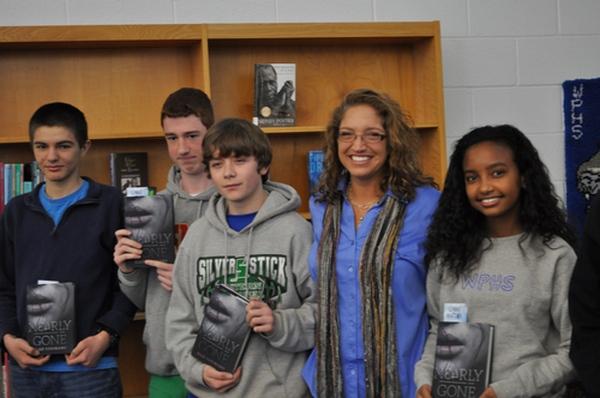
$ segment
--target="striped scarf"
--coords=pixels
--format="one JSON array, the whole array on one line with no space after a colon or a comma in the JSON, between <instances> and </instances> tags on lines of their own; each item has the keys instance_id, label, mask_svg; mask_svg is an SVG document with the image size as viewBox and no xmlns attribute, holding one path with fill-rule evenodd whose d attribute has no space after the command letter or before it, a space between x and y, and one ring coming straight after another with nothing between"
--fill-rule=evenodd
<instances>
[{"instance_id":1,"label":"striped scarf","mask_svg":"<svg viewBox=\"0 0 600 398\"><path fill-rule=\"evenodd\" d=\"M362 250L359 265L359 273L362 302L362 323L365 363L366 396L372 398L401 397L400 381L398 376L395 321L392 291L392 282L395 254L398 243L398 237L403 225L406 202L392 196L387 195ZM338 308L338 296L336 276L336 251L340 233L340 221L343 201L340 197L335 203L329 204L325 212L322 235L318 250L319 270L318 282L319 296L319 311L317 337L317 382L318 396L326 398L341 398L343 394L343 383L340 362L340 352Z\"/></svg>"}]
</instances>

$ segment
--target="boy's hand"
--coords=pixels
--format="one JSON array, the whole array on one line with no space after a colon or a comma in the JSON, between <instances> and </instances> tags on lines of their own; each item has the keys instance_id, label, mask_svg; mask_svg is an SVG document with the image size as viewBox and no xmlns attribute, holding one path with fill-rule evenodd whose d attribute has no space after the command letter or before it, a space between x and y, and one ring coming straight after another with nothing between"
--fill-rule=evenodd
<instances>
[{"instance_id":1,"label":"boy's hand","mask_svg":"<svg viewBox=\"0 0 600 398\"><path fill-rule=\"evenodd\" d=\"M95 335L87 337L78 343L71 353L65 356L68 365L81 364L88 367L95 367L104 352L106 351L110 344L110 337L107 331L102 330Z\"/></svg>"},{"instance_id":2,"label":"boy's hand","mask_svg":"<svg viewBox=\"0 0 600 398\"><path fill-rule=\"evenodd\" d=\"M124 229L120 229L115 232L117 243L115 246L113 256L114 261L119 267L122 272L129 273L133 271L133 268L127 266L125 262L128 260L137 259L141 258L142 250L142 245L138 242L129 238L131 235L131 231Z\"/></svg>"},{"instance_id":3,"label":"boy's hand","mask_svg":"<svg viewBox=\"0 0 600 398\"><path fill-rule=\"evenodd\" d=\"M160 281L162 287L168 291L172 291L172 284L173 264L169 263L162 262L157 260L145 260L144 263L149 266L155 267L156 268L158 280Z\"/></svg>"},{"instance_id":4,"label":"boy's hand","mask_svg":"<svg viewBox=\"0 0 600 398\"><path fill-rule=\"evenodd\" d=\"M203 372L203 380L205 385L214 390L218 392L222 393L234 387L239 381L241 377L241 367L237 369L234 373L223 372L219 371L212 367L208 365L204 365Z\"/></svg>"},{"instance_id":5,"label":"boy's hand","mask_svg":"<svg viewBox=\"0 0 600 398\"><path fill-rule=\"evenodd\" d=\"M431 391L431 386L427 384L423 384L417 391L417 398L432 398Z\"/></svg>"},{"instance_id":6,"label":"boy's hand","mask_svg":"<svg viewBox=\"0 0 600 398\"><path fill-rule=\"evenodd\" d=\"M494 389L490 387L487 387L484 391L480 398L497 398L497 394L496 396Z\"/></svg>"},{"instance_id":7,"label":"boy's hand","mask_svg":"<svg viewBox=\"0 0 600 398\"><path fill-rule=\"evenodd\" d=\"M273 332L275 319L274 318L272 310L266 302L252 298L246 308L247 313L246 320L254 332L269 334Z\"/></svg>"},{"instance_id":8,"label":"boy's hand","mask_svg":"<svg viewBox=\"0 0 600 398\"><path fill-rule=\"evenodd\" d=\"M10 334L5 334L3 337L4 346L12 358L17 362L20 367L24 369L30 366L39 366L45 363L50 359L50 355L40 356L38 350L30 345L27 341L21 338L18 338Z\"/></svg>"}]
</instances>

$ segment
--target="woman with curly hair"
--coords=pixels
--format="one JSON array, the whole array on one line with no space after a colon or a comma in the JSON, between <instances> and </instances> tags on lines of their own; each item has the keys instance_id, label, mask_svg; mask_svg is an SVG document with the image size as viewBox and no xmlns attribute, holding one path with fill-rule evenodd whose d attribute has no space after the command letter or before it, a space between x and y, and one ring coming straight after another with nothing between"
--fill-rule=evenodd
<instances>
[{"instance_id":1,"label":"woman with curly hair","mask_svg":"<svg viewBox=\"0 0 600 398\"><path fill-rule=\"evenodd\" d=\"M432 180L421 173L418 164L418 135L409 125L398 104L386 95L367 89L358 89L349 93L335 110L325 133L326 142L324 171L317 189L310 202L314 236L309 261L312 276L318 284L319 301L317 343L304 369L304 377L314 397L379 397L416 396L413 379L414 365L421 355L427 332L424 255L423 244L431 217L437 205L439 192L432 187Z\"/></svg>"},{"instance_id":2,"label":"woman with curly hair","mask_svg":"<svg viewBox=\"0 0 600 398\"><path fill-rule=\"evenodd\" d=\"M431 322L430 332L422 359L417 365L415 374L419 398L430 398L438 321L446 320L446 304L464 305L469 322L489 323L495 326L491 383L481 397L507 397L560 396L573 375L573 369L568 356L571 332L567 300L569 281L576 258L574 251L576 237L567 224L546 168L533 145L522 132L510 125L475 128L459 140L452 155L440 203L430 227L426 245L426 261L430 268L427 280L428 309Z\"/></svg>"}]
</instances>

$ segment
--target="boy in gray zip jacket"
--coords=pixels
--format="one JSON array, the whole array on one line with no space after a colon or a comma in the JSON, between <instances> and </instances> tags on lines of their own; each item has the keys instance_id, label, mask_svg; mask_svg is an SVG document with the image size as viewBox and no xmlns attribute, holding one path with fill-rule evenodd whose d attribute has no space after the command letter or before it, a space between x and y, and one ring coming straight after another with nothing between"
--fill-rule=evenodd
<instances>
[{"instance_id":1,"label":"boy in gray zip jacket","mask_svg":"<svg viewBox=\"0 0 600 398\"><path fill-rule=\"evenodd\" d=\"M209 199L215 191L204 167L202 156L202 142L208 128L213 124L214 118L211 102L207 95L200 90L192 88L181 88L170 95L164 103L161 114L161 122L165 135L169 155L174 164L168 174L167 188L158 195L169 195L173 201L175 220L175 232L180 243L189 226L204 213ZM143 339L146 349L145 367L150 375L149 398L185 398L186 391L183 381L178 375L172 356L166 349L165 336L165 318L171 295L172 275L173 265L154 260L146 260L147 269L131 269L125 265L125 260L139 258L143 246L130 238L129 231L122 229L115 232L118 240L114 253L114 260L119 266L119 278L121 289L139 308L145 311L145 325Z\"/></svg>"},{"instance_id":2,"label":"boy in gray zip jacket","mask_svg":"<svg viewBox=\"0 0 600 398\"><path fill-rule=\"evenodd\" d=\"M271 149L267 138L259 128L246 121L237 119L225 119L209 130L204 143L204 160L218 192L210 200L205 216L192 225L179 249L175 263L171 304L167 313L167 347L173 354L176 365L190 392L195 396L212 397L226 391L230 397L255 397L266 396L299 397L307 395L307 390L301 377L301 371L308 351L314 344L315 320L315 290L308 271L307 259L312 237L310 225L296 211L301 201L295 190L287 185L266 181L271 159ZM261 300L251 300L247 307L247 322L253 330L240 367L233 373L221 372L195 359L191 353L210 293L217 283L226 283L247 297L256 297L259 292L247 291L259 277L265 280L267 286ZM275 309L271 310L265 301L275 302Z\"/></svg>"}]
</instances>

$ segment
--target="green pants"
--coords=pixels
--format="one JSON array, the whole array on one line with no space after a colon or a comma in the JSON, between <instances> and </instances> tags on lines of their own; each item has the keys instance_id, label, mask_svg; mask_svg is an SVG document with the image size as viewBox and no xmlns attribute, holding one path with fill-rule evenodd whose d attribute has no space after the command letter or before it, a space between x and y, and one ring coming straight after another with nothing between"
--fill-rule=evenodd
<instances>
[{"instance_id":1,"label":"green pants","mask_svg":"<svg viewBox=\"0 0 600 398\"><path fill-rule=\"evenodd\" d=\"M179 376L163 376L151 375L149 385L149 398L186 398L187 392L183 379Z\"/></svg>"}]
</instances>

